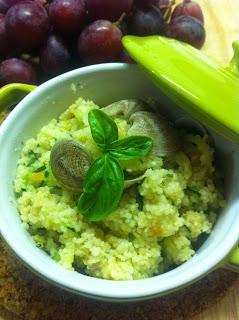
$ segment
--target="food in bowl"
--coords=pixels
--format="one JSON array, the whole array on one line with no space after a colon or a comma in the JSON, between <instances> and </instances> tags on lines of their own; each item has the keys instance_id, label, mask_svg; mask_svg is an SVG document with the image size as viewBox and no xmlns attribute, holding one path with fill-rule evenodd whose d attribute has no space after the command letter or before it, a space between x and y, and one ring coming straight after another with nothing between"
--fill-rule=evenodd
<instances>
[{"instance_id":1,"label":"food in bowl","mask_svg":"<svg viewBox=\"0 0 239 320\"><path fill-rule=\"evenodd\" d=\"M87 210L81 213L82 194L86 193L86 179L89 169L104 153L95 142L95 136L89 123L89 114L100 108L91 101L86 101L80 98L56 119L52 120L40 130L36 137L30 139L25 142L18 162L15 183L17 205L23 225L30 234L36 245L45 251L64 268L104 279L121 280L143 279L162 273L191 259L202 236L210 233L217 218L218 209L224 206L223 196L214 165L213 150L208 141L208 137L176 130L151 111L145 111L145 104L136 100L121 101L100 110L117 126L119 141L134 136L147 136L152 138L153 146L144 156L134 160L118 160L124 173L123 191L115 208L106 212L104 216L87 215ZM63 177L56 172L54 158L59 153L63 156L68 155L68 146L84 150L84 166L89 161L88 171L78 175L78 179L84 178L78 188ZM66 143L67 147L64 152L56 146ZM90 207L95 200L92 196L88 203ZM97 190L101 190L101 185L97 185Z\"/></svg>"}]
</instances>

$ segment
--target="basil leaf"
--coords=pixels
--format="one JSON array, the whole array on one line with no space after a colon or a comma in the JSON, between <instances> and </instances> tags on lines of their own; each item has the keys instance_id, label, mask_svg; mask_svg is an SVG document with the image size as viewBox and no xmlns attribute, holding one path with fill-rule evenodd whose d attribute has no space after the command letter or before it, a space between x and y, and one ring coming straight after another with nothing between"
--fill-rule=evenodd
<instances>
[{"instance_id":1,"label":"basil leaf","mask_svg":"<svg viewBox=\"0 0 239 320\"><path fill-rule=\"evenodd\" d=\"M93 110L91 110L88 115L88 120L90 127L92 136L94 140L101 149L103 149L107 146L112 142L117 140L118 138L118 129L116 123L107 115L102 111L97 109Z\"/></svg>"},{"instance_id":2,"label":"basil leaf","mask_svg":"<svg viewBox=\"0 0 239 320\"><path fill-rule=\"evenodd\" d=\"M85 178L83 187L84 191L79 200L78 205L79 212L90 220L93 221L100 221L111 213L118 205L123 192L124 186L124 177L122 169L120 165L117 160L112 158L107 155L103 155L94 162L89 169Z\"/></svg>"},{"instance_id":3,"label":"basil leaf","mask_svg":"<svg viewBox=\"0 0 239 320\"><path fill-rule=\"evenodd\" d=\"M151 138L144 136L131 136L120 140L116 141L112 143L111 144L107 150L108 150L110 155L115 158L119 160L131 160L141 158L145 156L149 153L153 146L153 141Z\"/></svg>"}]
</instances>

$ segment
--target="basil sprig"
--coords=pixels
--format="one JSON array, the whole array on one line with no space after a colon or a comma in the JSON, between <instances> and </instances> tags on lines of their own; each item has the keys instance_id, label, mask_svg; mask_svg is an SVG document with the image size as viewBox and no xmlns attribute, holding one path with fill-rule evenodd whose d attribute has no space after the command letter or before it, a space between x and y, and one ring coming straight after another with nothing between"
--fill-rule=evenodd
<instances>
[{"instance_id":1,"label":"basil sprig","mask_svg":"<svg viewBox=\"0 0 239 320\"><path fill-rule=\"evenodd\" d=\"M117 207L121 197L123 191L124 185L124 178L123 171L118 161L111 157L107 155L103 155L94 162L87 173L86 177L84 181L84 192L81 197L79 203L78 207L80 212L91 220L94 221L101 220L109 214Z\"/></svg>"},{"instance_id":2,"label":"basil sprig","mask_svg":"<svg viewBox=\"0 0 239 320\"><path fill-rule=\"evenodd\" d=\"M118 138L118 129L116 123L108 116L103 112L97 109L90 111L88 115L88 120L90 125L91 133L94 140L97 144L99 148L104 150L110 143L117 140Z\"/></svg>"},{"instance_id":3,"label":"basil sprig","mask_svg":"<svg viewBox=\"0 0 239 320\"><path fill-rule=\"evenodd\" d=\"M143 136L132 136L119 140L118 139L118 129L116 123L102 111L96 109L89 112L88 116L88 120L90 127L92 136L97 145L103 153L102 156L95 160L89 169L83 183L83 192L79 199L78 206L79 212L90 220L93 221L100 221L113 212L117 207L121 198L124 188L124 174L122 169L118 160L132 160L144 157L149 153L153 146L153 142L151 138Z\"/></svg>"},{"instance_id":4,"label":"basil sprig","mask_svg":"<svg viewBox=\"0 0 239 320\"><path fill-rule=\"evenodd\" d=\"M113 157L119 160L131 160L141 158L147 155L152 148L152 139L145 136L132 136L116 141L112 142L108 148L109 154Z\"/></svg>"}]
</instances>

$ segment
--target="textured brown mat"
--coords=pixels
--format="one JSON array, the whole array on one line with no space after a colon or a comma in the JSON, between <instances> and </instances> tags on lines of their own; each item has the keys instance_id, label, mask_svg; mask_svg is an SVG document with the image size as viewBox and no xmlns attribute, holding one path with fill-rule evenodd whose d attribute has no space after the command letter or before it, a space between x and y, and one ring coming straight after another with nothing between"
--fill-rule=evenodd
<instances>
[{"instance_id":1,"label":"textured brown mat","mask_svg":"<svg viewBox=\"0 0 239 320\"><path fill-rule=\"evenodd\" d=\"M177 293L156 299L150 301L123 305L97 302L76 296L61 289L55 287L40 279L21 265L12 253L6 247L4 243L0 240L0 317L4 316L1 312L1 307L12 313L12 317L5 315L4 319L29 320L117 320L183 320L191 319L192 315L199 313L208 306L218 301L235 281L239 279L239 275L223 270L215 271L206 278L195 284Z\"/></svg>"}]
</instances>

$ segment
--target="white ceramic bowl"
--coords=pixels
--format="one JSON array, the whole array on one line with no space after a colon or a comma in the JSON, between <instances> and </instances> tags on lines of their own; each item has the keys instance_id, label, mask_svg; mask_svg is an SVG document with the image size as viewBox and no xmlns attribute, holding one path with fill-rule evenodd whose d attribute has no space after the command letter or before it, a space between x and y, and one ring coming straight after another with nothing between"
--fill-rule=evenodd
<instances>
[{"instance_id":1,"label":"white ceramic bowl","mask_svg":"<svg viewBox=\"0 0 239 320\"><path fill-rule=\"evenodd\" d=\"M0 226L0 231L2 236L20 259L32 270L47 280L64 288L82 295L103 300L123 301L138 300L158 296L174 291L195 281L222 264L232 248L237 243L239 235L239 147L232 144L212 132L218 154L221 160L223 173L227 178L227 206L220 215L210 236L191 260L171 271L145 280L125 281L112 281L94 278L66 270L56 263L46 254L35 246L27 232L23 229L16 207L13 189L13 183L17 162L23 141L35 135L43 125L47 124L49 120L63 112L76 98L81 97L94 100L97 104L102 105L108 104L114 101L126 98L139 98L144 99L150 96L156 98L162 106L160 111L167 114L173 121L185 113L165 97L140 70L137 66L130 66L123 64L101 64L75 70L48 81L24 98L11 113L0 129Z\"/></svg>"}]
</instances>

